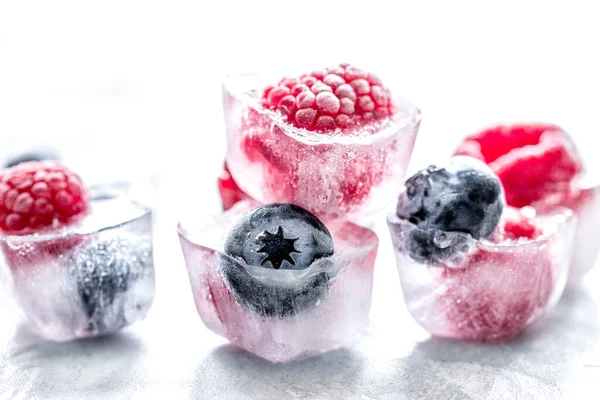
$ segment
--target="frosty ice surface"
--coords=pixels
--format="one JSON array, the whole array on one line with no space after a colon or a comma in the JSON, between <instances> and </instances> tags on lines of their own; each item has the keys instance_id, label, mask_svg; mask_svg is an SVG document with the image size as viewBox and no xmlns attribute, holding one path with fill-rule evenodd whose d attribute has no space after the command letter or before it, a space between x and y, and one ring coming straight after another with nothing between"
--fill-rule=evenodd
<instances>
[{"instance_id":1,"label":"frosty ice surface","mask_svg":"<svg viewBox=\"0 0 600 400\"><path fill-rule=\"evenodd\" d=\"M460 257L447 265L430 265L417 262L409 256L405 241L416 228L413 224L394 215L388 217L388 223L393 242L403 293L409 312L417 322L433 335L452 338L478 340L504 340L515 336L559 299L566 284L575 228L575 219L568 209L554 214L537 218L544 234L535 240L524 240L495 243L487 241L475 241L470 236L457 233L451 234L461 236L465 244L464 251Z\"/></svg>"},{"instance_id":2,"label":"frosty ice surface","mask_svg":"<svg viewBox=\"0 0 600 400\"><path fill-rule=\"evenodd\" d=\"M231 173L242 190L262 203L276 202L290 202L307 209L324 219L356 216L363 217L384 208L396 193L397 183L403 180L420 122L420 114L416 106L397 98L398 110L392 118L379 123L368 125L358 132L343 135L318 133L296 128L282 120L282 116L259 106L256 90L265 86L270 81L259 75L228 76L223 83L225 121L228 141L227 162Z\"/></svg>"},{"instance_id":3,"label":"frosty ice surface","mask_svg":"<svg viewBox=\"0 0 600 400\"><path fill-rule=\"evenodd\" d=\"M92 211L79 224L55 231L22 236L2 236L0 242L9 274L11 288L31 328L42 337L56 341L65 341L111 333L144 317L151 306L154 294L154 273L152 239L152 210L127 196L122 187L101 186L91 189Z\"/></svg>"},{"instance_id":4,"label":"frosty ice surface","mask_svg":"<svg viewBox=\"0 0 600 400\"><path fill-rule=\"evenodd\" d=\"M569 285L576 284L595 264L600 246L600 235L598 235L598 228L600 225L600 186L582 188L580 194L563 205L571 209L577 217L577 226L575 239L576 247L573 252L569 276Z\"/></svg>"},{"instance_id":5,"label":"frosty ice surface","mask_svg":"<svg viewBox=\"0 0 600 400\"><path fill-rule=\"evenodd\" d=\"M600 226L600 185L595 185L593 179L590 183L591 178L586 176L580 182L570 197L562 202L558 205L552 202L537 202L533 206L541 212L548 213L562 207L567 208L572 210L577 218L577 225L575 237L576 247L573 252L569 274L568 284L571 286L576 285L593 267L596 261L600 247L600 235L597 234L597 227Z\"/></svg>"},{"instance_id":6,"label":"frosty ice surface","mask_svg":"<svg viewBox=\"0 0 600 400\"><path fill-rule=\"evenodd\" d=\"M184 221L179 227L179 233L197 309L206 326L235 345L273 362L286 362L325 352L345 345L352 341L360 329L367 323L370 305L374 263L379 240L373 232L350 223L328 226L334 240L335 252L333 256L315 261L307 270L276 270L252 267L237 259L231 258L222 252L226 233L240 215L252 207L247 203L241 203L220 217L198 223ZM239 273L232 279L231 268Z\"/></svg>"}]
</instances>

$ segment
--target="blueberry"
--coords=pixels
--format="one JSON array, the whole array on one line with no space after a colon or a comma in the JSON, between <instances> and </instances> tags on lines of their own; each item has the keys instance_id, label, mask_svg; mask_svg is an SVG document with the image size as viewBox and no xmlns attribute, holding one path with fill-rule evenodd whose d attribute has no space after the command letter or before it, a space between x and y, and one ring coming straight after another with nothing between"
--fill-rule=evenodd
<instances>
[{"instance_id":1,"label":"blueberry","mask_svg":"<svg viewBox=\"0 0 600 400\"><path fill-rule=\"evenodd\" d=\"M79 300L88 321L88 330L96 334L111 333L128 324L127 316L150 305L140 303L147 300L144 296L137 299L132 289L139 281L149 278L153 279L154 271L151 244L147 242L125 237L118 237L102 240L92 240L78 247L68 261L69 270L76 282Z\"/></svg>"},{"instance_id":2,"label":"blueberry","mask_svg":"<svg viewBox=\"0 0 600 400\"><path fill-rule=\"evenodd\" d=\"M50 151L32 151L17 155L7 160L4 165L4 168L9 168L13 167L22 163L34 161L52 161L60 159L59 155L54 152Z\"/></svg>"},{"instance_id":3,"label":"blueberry","mask_svg":"<svg viewBox=\"0 0 600 400\"><path fill-rule=\"evenodd\" d=\"M405 185L406 189L400 196L396 209L398 217L407 220L416 226L415 230L408 235L406 246L412 257L419 262L429 262L436 263L453 256L456 251L463 248L466 241L465 236L454 235L450 244L440 247L433 239L440 231L467 234L478 240L489 238L499 223L504 203L504 198L501 183L485 164L467 157L455 157L449 165L443 168L433 166L419 172L407 180Z\"/></svg>"},{"instance_id":4,"label":"blueberry","mask_svg":"<svg viewBox=\"0 0 600 400\"><path fill-rule=\"evenodd\" d=\"M408 231L403 241L404 250L407 251L411 258L418 262L433 265L439 265L449 263L454 259L458 259L461 253L466 253L469 249L469 241L465 235L448 235L448 243L443 246L436 242L436 237L441 232L434 230L424 230L419 228Z\"/></svg>"},{"instance_id":5,"label":"blueberry","mask_svg":"<svg viewBox=\"0 0 600 400\"><path fill-rule=\"evenodd\" d=\"M316 261L329 262L325 259L334 253L332 237L323 223L306 209L290 204L275 203L261 206L245 214L229 232L225 245L225 253L230 257L221 257L221 268L225 281L240 304L248 307L263 316L288 316L313 305L328 292L329 282L329 275L320 269L317 273L309 274L303 273ZM243 261L249 268L241 266L238 261Z\"/></svg>"}]
</instances>

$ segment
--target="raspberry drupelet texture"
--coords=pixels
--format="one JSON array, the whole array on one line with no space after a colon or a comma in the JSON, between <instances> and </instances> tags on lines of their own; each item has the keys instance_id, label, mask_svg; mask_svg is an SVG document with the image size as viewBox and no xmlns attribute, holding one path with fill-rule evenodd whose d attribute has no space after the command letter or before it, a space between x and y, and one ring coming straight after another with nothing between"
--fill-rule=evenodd
<instances>
[{"instance_id":1,"label":"raspberry drupelet texture","mask_svg":"<svg viewBox=\"0 0 600 400\"><path fill-rule=\"evenodd\" d=\"M327 132L339 129L345 130L355 127L359 127L367 123L392 115L394 110L390 92L375 75L365 72L346 63L335 67L317 71L294 78L284 78L276 86L272 86L265 89L262 96L263 107L280 112L288 122L299 128L320 132Z\"/></svg>"},{"instance_id":2,"label":"raspberry drupelet texture","mask_svg":"<svg viewBox=\"0 0 600 400\"><path fill-rule=\"evenodd\" d=\"M537 203L559 204L574 195L572 182L579 176L583 169L580 158L572 142L566 133L558 126L547 124L519 124L510 126L502 125L489 128L468 137L462 142L456 151L455 155L467 155L480 159L489 165L493 172L497 174L504 186L507 204L514 207L533 205L537 207Z\"/></svg>"},{"instance_id":3,"label":"raspberry drupelet texture","mask_svg":"<svg viewBox=\"0 0 600 400\"><path fill-rule=\"evenodd\" d=\"M58 162L27 162L6 170L0 175L0 229L9 234L29 234L44 228L58 226L73 222L89 210L89 198L80 177Z\"/></svg>"},{"instance_id":4,"label":"raspberry drupelet texture","mask_svg":"<svg viewBox=\"0 0 600 400\"><path fill-rule=\"evenodd\" d=\"M393 102L390 92L375 76L343 63L336 67L302 75L296 78L285 78L263 90L250 92L256 102L249 105L239 104L240 119L232 113L233 121L228 132L230 145L227 160L233 177L241 189L259 202L286 202L298 205L325 219L337 218L364 211L368 213L383 206L386 198L376 193L392 190L391 179L403 178L414 143L418 122L403 125L395 118L413 113L410 105L400 102Z\"/></svg>"}]
</instances>

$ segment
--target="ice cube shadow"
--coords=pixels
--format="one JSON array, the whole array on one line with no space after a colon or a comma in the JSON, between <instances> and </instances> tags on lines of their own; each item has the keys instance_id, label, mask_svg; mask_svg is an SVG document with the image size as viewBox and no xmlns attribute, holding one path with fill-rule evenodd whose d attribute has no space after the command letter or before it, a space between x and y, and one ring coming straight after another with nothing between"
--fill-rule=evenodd
<instances>
[{"instance_id":1,"label":"ice cube shadow","mask_svg":"<svg viewBox=\"0 0 600 400\"><path fill-rule=\"evenodd\" d=\"M65 388L71 388L73 396L92 397L98 393L115 394L122 393L131 382L132 376L138 373L136 365L144 352L145 347L142 340L132 333L122 331L115 334L62 343L44 341L43 339L33 335L27 328L20 326L13 342L13 347L6 356L6 362L13 367L5 372L10 375L4 376L0 370L0 381L10 383L10 381L27 383L20 388L24 393L31 391L41 398L59 398L66 395ZM92 369L93 373L85 368L81 369L76 366L86 366Z\"/></svg>"},{"instance_id":2,"label":"ice cube shadow","mask_svg":"<svg viewBox=\"0 0 600 400\"><path fill-rule=\"evenodd\" d=\"M560 398L560 393L555 391L560 387L560 380L566 375L565 370L577 358L584 355L598 340L596 333L599 329L598 306L586 289L567 291L557 306L542 318L534 323L518 336L508 342L472 342L432 337L418 344L411 355L403 359L395 360L398 369L409 378L404 381L402 389L412 393L428 391L428 395L439 395L445 398L471 398L474 392L483 397L505 395L511 398L521 392L523 381L527 381L538 394L550 398ZM415 377L415 371L420 371ZM503 389L508 392L500 393Z\"/></svg>"},{"instance_id":3,"label":"ice cube shadow","mask_svg":"<svg viewBox=\"0 0 600 400\"><path fill-rule=\"evenodd\" d=\"M194 398L233 398L241 392L246 393L248 397L270 398L280 396L283 390L291 396L298 395L319 397L329 394L352 392L353 384L363 368L363 358L358 354L344 348L319 355L284 364L273 363L229 344L225 344L215 349L197 366L192 380L190 396ZM210 386L206 383L210 379Z\"/></svg>"},{"instance_id":4,"label":"ice cube shadow","mask_svg":"<svg viewBox=\"0 0 600 400\"><path fill-rule=\"evenodd\" d=\"M595 333L599 327L598 316L598 306L594 301L587 289L568 290L554 309L532 324L523 332L512 340L498 343L493 342L485 343L463 341L433 337L421 343L416 347L415 352L438 361L456 361L469 362L491 366L502 366L510 363L515 358L524 356L531 360L547 363L563 361L574 354L580 353L590 347L595 341ZM544 359L535 360L540 353L540 349L544 350ZM547 349L553 349L552 354L548 354Z\"/></svg>"}]
</instances>

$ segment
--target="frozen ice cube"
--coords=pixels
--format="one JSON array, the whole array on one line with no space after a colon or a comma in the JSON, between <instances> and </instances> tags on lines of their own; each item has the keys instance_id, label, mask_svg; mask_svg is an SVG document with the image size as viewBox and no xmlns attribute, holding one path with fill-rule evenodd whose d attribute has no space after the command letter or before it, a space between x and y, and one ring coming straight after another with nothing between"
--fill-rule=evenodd
<instances>
[{"instance_id":1,"label":"frozen ice cube","mask_svg":"<svg viewBox=\"0 0 600 400\"><path fill-rule=\"evenodd\" d=\"M414 231L419 229L413 224L394 215L387 218L395 250L397 264L406 305L412 317L432 335L452 338L478 340L504 340L515 336L546 310L557 302L565 287L574 240L576 220L571 211L563 209L554 214L536 217L536 224L543 234L532 241L527 239L491 241L477 241L465 235L470 244L457 262L447 265L438 263L430 264L415 259L408 250Z\"/></svg>"},{"instance_id":2,"label":"frozen ice cube","mask_svg":"<svg viewBox=\"0 0 600 400\"><path fill-rule=\"evenodd\" d=\"M269 80L259 75L230 76L223 82L225 121L228 145L227 164L232 175L241 189L251 197L263 203L286 202L296 204L325 219L363 217L381 210L391 201L397 190L397 183L403 180L412 151L419 126L420 114L416 107L402 99L397 99L398 111L393 117L379 124L375 123L351 134L327 133L318 133L296 128L284 121L280 115L262 108L256 96L257 90L265 86Z\"/></svg>"},{"instance_id":3,"label":"frozen ice cube","mask_svg":"<svg viewBox=\"0 0 600 400\"><path fill-rule=\"evenodd\" d=\"M321 353L347 345L367 323L370 306L374 264L378 243L376 235L369 230L349 223L328 226L333 238L335 252L333 256L319 259L304 270L275 270L249 266L239 259L231 258L222 252L226 234L238 217L253 206L250 202L239 204L221 217L217 217L199 224L182 222L179 227L179 233L197 309L204 323L216 333L226 338L235 345L273 362L286 362ZM237 271L232 277L231 270Z\"/></svg>"},{"instance_id":4,"label":"frozen ice cube","mask_svg":"<svg viewBox=\"0 0 600 400\"><path fill-rule=\"evenodd\" d=\"M31 328L41 336L51 340L62 341L111 333L144 317L150 307L154 294L154 273L152 239L152 210L137 203L123 193L119 194L113 190L103 191L92 191L92 212L75 225L55 230L23 236L4 236L0 238L0 243L8 269L12 290Z\"/></svg>"},{"instance_id":5,"label":"frozen ice cube","mask_svg":"<svg viewBox=\"0 0 600 400\"><path fill-rule=\"evenodd\" d=\"M600 235L597 234L598 226L600 226L600 185L582 189L577 196L565 202L563 206L572 210L577 217L577 226L575 239L576 247L573 252L568 281L569 285L574 285L582 279L583 277L595 264L600 246Z\"/></svg>"}]
</instances>

